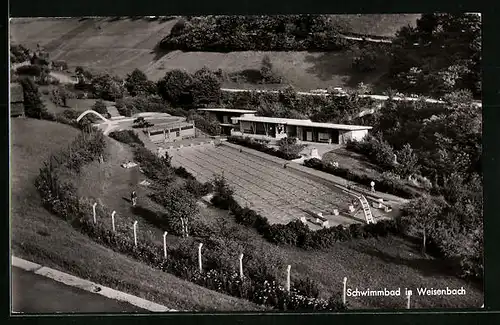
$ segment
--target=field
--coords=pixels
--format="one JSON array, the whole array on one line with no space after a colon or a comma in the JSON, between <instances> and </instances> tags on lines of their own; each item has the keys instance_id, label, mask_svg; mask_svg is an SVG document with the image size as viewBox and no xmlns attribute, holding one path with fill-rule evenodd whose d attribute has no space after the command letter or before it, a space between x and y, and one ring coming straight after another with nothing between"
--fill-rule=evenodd
<instances>
[{"instance_id":1,"label":"field","mask_svg":"<svg viewBox=\"0 0 500 325\"><path fill-rule=\"evenodd\" d=\"M94 243L92 240L73 229L70 225L51 214L42 207L39 195L33 183L44 160L54 151L67 146L78 133L76 129L58 123L29 119L11 119L11 128L12 149L11 156L11 248L14 255L120 290L162 304L175 309L204 311L255 310L261 309L250 302L223 295L177 278L171 275L151 268ZM122 156L116 159L126 158L126 154L122 151ZM96 179L88 181L95 183Z\"/></svg>"},{"instance_id":2,"label":"field","mask_svg":"<svg viewBox=\"0 0 500 325\"><path fill-rule=\"evenodd\" d=\"M11 33L13 41L34 48L39 44L46 47L54 60L66 60L72 69L79 65L101 71L106 71L123 77L135 68L141 69L153 80L158 80L169 70L180 68L193 72L206 66L213 70L220 69L228 73L259 69L263 57L268 54L277 72L282 74L287 83L291 84L299 90L307 90L331 86L350 88L360 82L376 84L385 72L383 67L373 73L357 75L350 69L352 53L348 51L324 53L300 52L255 52L251 51L226 53L190 52L173 51L168 53L158 53L155 49L157 44L170 30L176 20L166 22L123 19L114 21L105 18L80 20L76 18L58 19L39 18L35 19L16 19L11 22ZM414 25L418 15L379 15L367 16L349 15L342 18L351 25L354 33L367 33L382 36L391 36L399 28L408 24ZM227 82L224 87L246 87L250 85Z\"/></svg>"},{"instance_id":3,"label":"field","mask_svg":"<svg viewBox=\"0 0 500 325\"><path fill-rule=\"evenodd\" d=\"M291 171L266 160L224 145L218 146L204 145L191 148L185 148L171 152L172 164L184 167L202 182L211 180L214 174L224 174L229 183L235 189L236 198L242 206L248 206L267 217L271 223L287 223L303 216L310 217L310 212L317 213L321 212L329 221L330 226L363 222L362 211L353 217L349 215L347 208L351 200L348 195L338 190L334 190L324 185L300 176ZM333 215L333 209L338 209L340 216Z\"/></svg>"}]
</instances>

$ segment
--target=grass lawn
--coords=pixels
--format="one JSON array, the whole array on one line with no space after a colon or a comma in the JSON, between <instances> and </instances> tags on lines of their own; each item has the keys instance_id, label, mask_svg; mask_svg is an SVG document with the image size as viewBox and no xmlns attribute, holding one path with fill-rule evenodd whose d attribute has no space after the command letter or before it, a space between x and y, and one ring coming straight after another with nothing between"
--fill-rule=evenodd
<instances>
[{"instance_id":1,"label":"grass lawn","mask_svg":"<svg viewBox=\"0 0 500 325\"><path fill-rule=\"evenodd\" d=\"M341 296L343 276L348 278L348 288L363 290L368 289L374 290L385 289L392 290L400 288L403 293L405 288L412 289L415 294L417 288L459 288L463 286L468 294L464 296L412 296L412 308L456 308L479 307L483 304L483 290L480 285L468 282L451 275L442 261L420 254L420 247L417 243L397 237L391 237L378 239L374 238L341 243L325 251L306 251L301 249L285 246L276 246L265 241L253 229L249 229L235 223L227 211L223 211L210 207L206 207L201 209L206 222L220 227L220 220L225 220L230 231L235 238L244 238L257 246L263 246L265 250L272 251L286 264L291 264L291 280L299 277L303 279L309 277L319 283L320 296L326 297L333 294ZM402 297L348 297L348 302L352 308L405 308L406 298ZM285 280L285 270L283 276L283 285Z\"/></svg>"},{"instance_id":2,"label":"grass lawn","mask_svg":"<svg viewBox=\"0 0 500 325\"><path fill-rule=\"evenodd\" d=\"M353 173L358 174L364 174L370 177L375 179L379 179L384 171L379 167L369 161L366 157L361 154L348 150L343 147L340 147L328 152L323 155L322 160L326 162L338 162L340 168L346 168L350 169ZM405 184L410 187L422 193L426 192L421 188L410 182L406 180ZM369 189L368 185L364 186L360 184L357 185L366 188L364 189Z\"/></svg>"},{"instance_id":3,"label":"grass lawn","mask_svg":"<svg viewBox=\"0 0 500 325\"><path fill-rule=\"evenodd\" d=\"M87 110L92 108L96 101L96 99L75 99L77 98L67 100L67 107L59 106L55 104L50 100L50 96L42 93L41 97L48 111L55 114L61 113L68 109L71 109L78 112L83 112ZM108 101L103 102L108 106L114 105L114 102Z\"/></svg>"},{"instance_id":4,"label":"grass lawn","mask_svg":"<svg viewBox=\"0 0 500 325\"><path fill-rule=\"evenodd\" d=\"M238 299L209 290L139 263L134 260L96 244L88 237L78 232L65 222L45 210L41 205L40 198L33 182L44 160L55 150L67 146L78 133L76 129L58 123L28 119L12 119L11 131L12 145L11 161L12 193L11 224L12 252L17 256L115 288L176 309L204 311L258 310L262 308L245 300Z\"/></svg>"},{"instance_id":5,"label":"grass lawn","mask_svg":"<svg viewBox=\"0 0 500 325\"><path fill-rule=\"evenodd\" d=\"M367 158L362 155L348 150L342 147L340 147L328 152L323 155L322 160L327 163L330 162L338 162L340 168L349 168L353 172L360 174L365 174L370 177L379 177L383 171L381 168L368 161Z\"/></svg>"},{"instance_id":6,"label":"grass lawn","mask_svg":"<svg viewBox=\"0 0 500 325\"><path fill-rule=\"evenodd\" d=\"M292 279L310 277L318 282L321 296L341 295L343 276L348 277L348 287L354 289L387 289L407 288L415 291L417 287L436 288L459 288L463 286L467 292L467 296L454 296L412 297L412 304L415 308L480 307L483 300L483 291L478 285L464 281L452 275L443 262L428 256L420 256L418 243L397 237L375 239L357 240L341 243L330 249L323 251L307 251L291 247L273 245L264 240L253 230L237 224L229 213L212 207L200 207L200 214L203 221L214 229L219 229L246 243L262 248L284 263L292 265ZM85 170L86 175L80 187L82 193L98 193L103 202L117 211L117 222L132 225L134 220L139 220L140 236L147 236L161 244L162 230L158 229L141 216L134 216L127 201L131 188L138 188L139 204L146 211L162 209L146 198L148 190L142 187L135 187L131 184L144 179L131 170L118 167L121 162L133 158L129 147L110 139L109 149L111 156L106 164L104 177L106 190L100 189L95 180L98 173L95 166L88 166ZM365 297L361 298L349 298L350 305L354 308L405 308L405 297ZM179 242L179 238L168 235L168 246L176 246ZM283 281L285 281L285 270L283 270Z\"/></svg>"}]
</instances>

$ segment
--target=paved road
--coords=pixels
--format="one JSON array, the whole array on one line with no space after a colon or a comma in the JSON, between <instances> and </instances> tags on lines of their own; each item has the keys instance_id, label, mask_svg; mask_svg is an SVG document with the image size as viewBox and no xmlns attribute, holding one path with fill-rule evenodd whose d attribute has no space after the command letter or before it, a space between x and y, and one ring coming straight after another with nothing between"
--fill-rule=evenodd
<instances>
[{"instance_id":1,"label":"paved road","mask_svg":"<svg viewBox=\"0 0 500 325\"><path fill-rule=\"evenodd\" d=\"M103 296L65 285L48 278L12 266L12 311L23 313L103 313L138 312L147 313L147 311L127 303L109 299Z\"/></svg>"}]
</instances>

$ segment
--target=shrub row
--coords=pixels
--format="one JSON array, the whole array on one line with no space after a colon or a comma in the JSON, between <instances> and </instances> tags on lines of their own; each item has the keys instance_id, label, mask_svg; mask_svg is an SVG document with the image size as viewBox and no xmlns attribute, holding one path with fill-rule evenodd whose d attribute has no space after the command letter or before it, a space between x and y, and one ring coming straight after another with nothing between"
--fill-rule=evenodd
<instances>
[{"instance_id":1,"label":"shrub row","mask_svg":"<svg viewBox=\"0 0 500 325\"><path fill-rule=\"evenodd\" d=\"M354 239L358 239L374 237L384 237L391 234L396 235L402 235L402 227L398 221L394 220L381 220L374 224L369 224L363 225L357 224L353 224L348 227L344 227L340 225L336 227L324 228L314 231L297 219L287 224L269 224L268 219L248 208L242 208L232 197L224 200L216 193L212 199L212 204L220 208L230 210L234 216L236 221L240 224L254 228L268 241L277 244L286 244L305 249L323 249L332 247L335 243Z\"/></svg>"},{"instance_id":2,"label":"shrub row","mask_svg":"<svg viewBox=\"0 0 500 325\"><path fill-rule=\"evenodd\" d=\"M333 311L346 309L344 305L337 299L331 299L327 300L304 296L296 288L289 292L277 283L276 277L266 271L265 261L247 251L250 258L259 262L262 267L250 267L246 276L241 280L238 274L225 267L209 268L214 265L220 265L219 261L220 247L216 250L210 248L214 245L208 242L204 251L204 264L209 266L201 273L195 268L194 249L188 245L181 244L178 248L168 248L167 258L164 257L162 248L147 240L141 240L135 245L129 230L123 230L119 228L114 232L101 223L95 224L91 219L90 202L77 197L75 187L70 183L61 182L58 178L59 172L58 167L65 166L75 171L79 168L61 159L52 164L52 158L42 169L36 181L36 186L40 193L45 206L51 211L66 220L71 222L74 227L97 242L114 250L128 255L144 263L216 291L247 299L256 303L266 305L281 310L328 310ZM85 153L90 144L100 143L102 133L93 133L89 139L84 138L83 144L78 138L72 145L72 149L80 153ZM88 161L95 159L102 153L104 146L99 145L95 151L89 153ZM98 211L104 215L109 215L109 211L102 208ZM56 156L63 158L68 153L64 150ZM165 161L153 161L150 166L163 163ZM301 289L304 284L300 282Z\"/></svg>"},{"instance_id":3,"label":"shrub row","mask_svg":"<svg viewBox=\"0 0 500 325\"><path fill-rule=\"evenodd\" d=\"M240 108L259 109L263 106L282 105L286 108L294 110L306 116L313 116L322 112L323 109L330 109L334 108L343 111L351 112L354 108L358 112L365 108L371 108L375 105L375 100L369 97L361 97L353 95L345 96L328 96L306 95L298 95L296 91L290 88L286 88L278 93L247 91L249 92L228 92L226 91L221 93L221 105L232 108ZM328 92L333 92L333 89Z\"/></svg>"},{"instance_id":4,"label":"shrub row","mask_svg":"<svg viewBox=\"0 0 500 325\"><path fill-rule=\"evenodd\" d=\"M144 147L144 144L137 134L137 133L131 130L124 130L120 131L114 131L109 134L110 137L120 142L131 145L136 144L140 145L140 146Z\"/></svg>"},{"instance_id":5,"label":"shrub row","mask_svg":"<svg viewBox=\"0 0 500 325\"><path fill-rule=\"evenodd\" d=\"M313 158L304 161L304 166L321 171L344 178L351 181L369 186L371 181L376 181L377 190L402 197L408 199L416 198L420 196L420 193L408 186L398 179L386 177L375 179L373 177L369 177L365 174L358 174L348 169L326 165L319 159Z\"/></svg>"},{"instance_id":6,"label":"shrub row","mask_svg":"<svg viewBox=\"0 0 500 325\"><path fill-rule=\"evenodd\" d=\"M256 150L287 160L291 160L300 158L302 156L283 152L277 149L269 147L269 146L263 143L258 142L248 137L242 138L244 137L233 136L227 138L228 142L247 147Z\"/></svg>"},{"instance_id":7,"label":"shrub row","mask_svg":"<svg viewBox=\"0 0 500 325\"><path fill-rule=\"evenodd\" d=\"M162 248L147 241L140 241L136 247L131 238L119 233L114 232L102 226L93 224L89 218L81 218L78 223L79 229L97 242L136 259L153 267L172 274L212 290L228 294L232 296L246 299L261 305L266 305L281 310L309 311L313 310L324 311L337 311L344 310L345 306L337 299L332 298L328 300L305 296L298 290L293 287L289 293L283 286L277 284L277 279L260 281L263 278L274 278L268 274L251 275L240 278L237 273L223 269L209 269L201 272L195 267L196 263L193 254L195 250L194 245L175 249L167 248L167 258L164 257ZM204 261L205 265L218 264L213 259L217 259L218 252L207 252L208 248L204 248ZM190 248L191 252L185 250Z\"/></svg>"}]
</instances>

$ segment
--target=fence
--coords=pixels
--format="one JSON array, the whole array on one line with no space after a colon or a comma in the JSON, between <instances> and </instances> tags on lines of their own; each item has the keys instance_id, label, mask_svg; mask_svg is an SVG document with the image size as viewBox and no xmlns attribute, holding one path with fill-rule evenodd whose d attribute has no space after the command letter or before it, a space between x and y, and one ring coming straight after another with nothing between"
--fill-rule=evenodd
<instances>
[{"instance_id":1,"label":"fence","mask_svg":"<svg viewBox=\"0 0 500 325\"><path fill-rule=\"evenodd\" d=\"M133 231L133 238L134 247L137 248L140 243L139 241L138 234L140 229L138 221L136 220L132 223ZM198 271L202 273L204 272L203 263L203 255L202 253L203 243L199 243L197 250ZM235 261L239 267L239 277L241 281L245 278L243 260L244 254L240 253ZM342 302L344 306L347 306L347 298L349 290L347 288L348 278L344 276L342 283L343 288L342 291ZM289 294L291 290L291 271L292 265L288 264L286 268L286 284L285 288ZM168 232L165 231L162 236L163 242L163 256L166 261L167 258L167 240ZM405 290L404 295L407 309L411 308L411 301L412 290ZM110 214L113 234L117 232L116 221L116 210ZM93 216L93 222L94 226L97 226L98 221L96 210L97 203L92 204Z\"/></svg>"}]
</instances>

